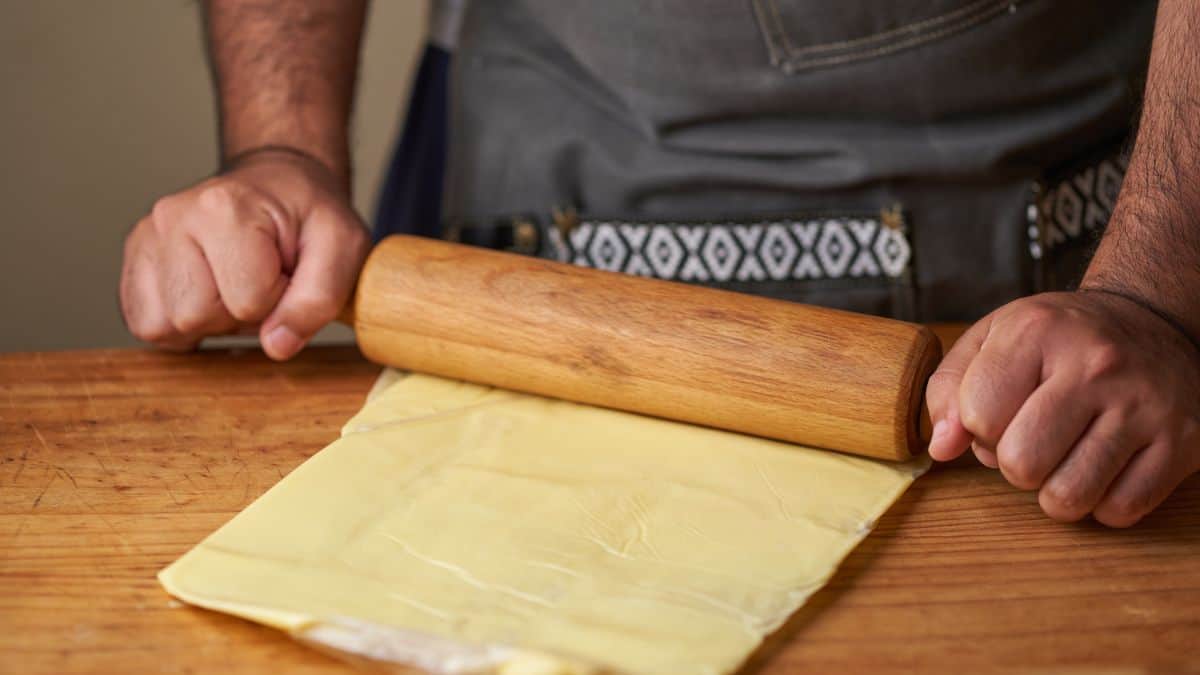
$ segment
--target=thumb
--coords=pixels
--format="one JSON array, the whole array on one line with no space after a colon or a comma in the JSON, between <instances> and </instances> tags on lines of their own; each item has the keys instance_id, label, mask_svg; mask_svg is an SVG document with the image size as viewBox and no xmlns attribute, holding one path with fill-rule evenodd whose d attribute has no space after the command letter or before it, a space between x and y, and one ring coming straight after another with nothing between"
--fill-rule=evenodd
<instances>
[{"instance_id":1,"label":"thumb","mask_svg":"<svg viewBox=\"0 0 1200 675\"><path fill-rule=\"evenodd\" d=\"M353 216L338 218L339 214L329 214L324 223L314 218L301 231L298 246L297 264L279 302L260 328L260 338L264 351L274 360L286 360L297 354L315 333L335 318L350 296L369 246L369 239L364 229Z\"/></svg>"},{"instance_id":2,"label":"thumb","mask_svg":"<svg viewBox=\"0 0 1200 675\"><path fill-rule=\"evenodd\" d=\"M961 424L959 412L959 391L962 379L970 363L978 353L987 334L991 319L990 315L972 326L956 341L928 382L926 390L926 400L933 428L928 451L932 458L939 461L949 461L963 454L973 441L972 436Z\"/></svg>"}]
</instances>

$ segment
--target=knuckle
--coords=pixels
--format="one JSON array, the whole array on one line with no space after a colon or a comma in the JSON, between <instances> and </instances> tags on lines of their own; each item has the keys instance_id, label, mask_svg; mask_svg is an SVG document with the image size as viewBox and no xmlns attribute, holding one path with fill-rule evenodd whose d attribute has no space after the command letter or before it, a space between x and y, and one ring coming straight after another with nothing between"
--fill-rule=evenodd
<instances>
[{"instance_id":1,"label":"knuckle","mask_svg":"<svg viewBox=\"0 0 1200 675\"><path fill-rule=\"evenodd\" d=\"M217 180L205 184L200 187L196 196L196 204L199 209L210 215L231 217L236 211L243 192L234 183L227 180Z\"/></svg>"},{"instance_id":2,"label":"knuckle","mask_svg":"<svg viewBox=\"0 0 1200 675\"><path fill-rule=\"evenodd\" d=\"M1002 425L980 402L976 396L968 396L959 402L959 412L961 425L985 446L991 448L995 448L1000 440L1003 430Z\"/></svg>"},{"instance_id":3,"label":"knuckle","mask_svg":"<svg viewBox=\"0 0 1200 675\"><path fill-rule=\"evenodd\" d=\"M177 332L183 335L191 335L200 333L204 322L196 315L188 313L177 315L172 317L172 325Z\"/></svg>"},{"instance_id":4,"label":"knuckle","mask_svg":"<svg viewBox=\"0 0 1200 675\"><path fill-rule=\"evenodd\" d=\"M210 321L211 316L201 308L188 303L177 307L172 314L171 323L178 332L185 335L190 335L201 333Z\"/></svg>"},{"instance_id":5,"label":"knuckle","mask_svg":"<svg viewBox=\"0 0 1200 675\"><path fill-rule=\"evenodd\" d=\"M227 309L232 317L241 322L250 322L262 319L273 309L274 299L269 293L269 288L254 292L243 294L227 302Z\"/></svg>"},{"instance_id":6,"label":"knuckle","mask_svg":"<svg viewBox=\"0 0 1200 675\"><path fill-rule=\"evenodd\" d=\"M1024 335L1036 335L1047 331L1061 319L1061 311L1055 306L1039 300L1029 300L1022 304L1006 322L1016 333Z\"/></svg>"},{"instance_id":7,"label":"knuckle","mask_svg":"<svg viewBox=\"0 0 1200 675\"><path fill-rule=\"evenodd\" d=\"M1043 486L1039 492L1039 504L1047 515L1056 520L1068 522L1078 521L1089 514L1092 505L1084 492L1079 486L1060 481L1050 481Z\"/></svg>"},{"instance_id":8,"label":"knuckle","mask_svg":"<svg viewBox=\"0 0 1200 675\"><path fill-rule=\"evenodd\" d=\"M1023 449L1019 449L1000 453L997 458L1001 471L1007 480L1018 488L1029 490L1036 489L1041 485L1043 477L1041 468L1034 453Z\"/></svg>"},{"instance_id":9,"label":"knuckle","mask_svg":"<svg viewBox=\"0 0 1200 675\"><path fill-rule=\"evenodd\" d=\"M1093 513L1096 520L1110 527L1120 528L1129 527L1137 523L1146 514L1146 509L1139 499L1126 496L1115 495L1106 499Z\"/></svg>"},{"instance_id":10,"label":"knuckle","mask_svg":"<svg viewBox=\"0 0 1200 675\"><path fill-rule=\"evenodd\" d=\"M1084 360L1085 378L1089 381L1095 381L1112 375L1122 370L1127 363L1127 358L1123 349L1111 342L1103 342L1088 350Z\"/></svg>"},{"instance_id":11,"label":"knuckle","mask_svg":"<svg viewBox=\"0 0 1200 675\"><path fill-rule=\"evenodd\" d=\"M1126 450L1132 443L1133 437L1127 429L1118 427L1105 433L1098 431L1092 432L1086 440L1091 446L1091 455L1097 458L1102 458L1106 462L1112 462L1117 458L1125 454Z\"/></svg>"},{"instance_id":12,"label":"knuckle","mask_svg":"<svg viewBox=\"0 0 1200 675\"><path fill-rule=\"evenodd\" d=\"M129 316L127 311L127 318L129 330L134 337L143 342L156 343L166 340L172 336L173 330L169 322L163 319L154 320L148 317Z\"/></svg>"},{"instance_id":13,"label":"knuckle","mask_svg":"<svg viewBox=\"0 0 1200 675\"><path fill-rule=\"evenodd\" d=\"M1144 417L1144 413L1151 415L1162 415L1170 406L1162 402L1162 397L1142 382L1126 382L1122 387L1117 399L1111 404L1112 411L1127 427L1135 424Z\"/></svg>"},{"instance_id":14,"label":"knuckle","mask_svg":"<svg viewBox=\"0 0 1200 675\"><path fill-rule=\"evenodd\" d=\"M158 198L153 204L150 211L150 218L156 223L166 223L171 221L176 211L177 196L173 195L168 195Z\"/></svg>"}]
</instances>

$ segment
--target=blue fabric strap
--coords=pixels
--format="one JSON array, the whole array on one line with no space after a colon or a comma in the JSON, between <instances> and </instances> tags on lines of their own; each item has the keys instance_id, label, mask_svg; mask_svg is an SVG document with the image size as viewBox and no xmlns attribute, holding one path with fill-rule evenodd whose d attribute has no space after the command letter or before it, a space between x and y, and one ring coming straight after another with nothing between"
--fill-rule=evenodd
<instances>
[{"instance_id":1,"label":"blue fabric strap","mask_svg":"<svg viewBox=\"0 0 1200 675\"><path fill-rule=\"evenodd\" d=\"M381 190L374 222L373 237L376 242L390 234L401 233L437 237L441 236L441 207L447 147L447 101L448 77L451 54L440 47L428 45L424 53L414 83L405 124L395 148Z\"/></svg>"}]
</instances>

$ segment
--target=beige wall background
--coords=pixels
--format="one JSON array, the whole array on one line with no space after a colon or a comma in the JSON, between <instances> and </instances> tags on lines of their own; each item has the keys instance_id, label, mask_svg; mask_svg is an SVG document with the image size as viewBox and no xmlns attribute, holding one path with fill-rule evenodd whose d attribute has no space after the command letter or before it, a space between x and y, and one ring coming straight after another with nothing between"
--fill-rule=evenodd
<instances>
[{"instance_id":1,"label":"beige wall background","mask_svg":"<svg viewBox=\"0 0 1200 675\"><path fill-rule=\"evenodd\" d=\"M212 172L216 166L215 119L202 42L198 3L193 0L0 0L0 149L5 165L0 193L0 352L135 345L121 323L116 292L124 234L158 196L183 187ZM383 168L407 99L410 77L424 30L428 0L374 0L368 22L353 138L356 157L355 204L369 218ZM348 340L349 331L334 329L321 334L322 341Z\"/></svg>"}]
</instances>

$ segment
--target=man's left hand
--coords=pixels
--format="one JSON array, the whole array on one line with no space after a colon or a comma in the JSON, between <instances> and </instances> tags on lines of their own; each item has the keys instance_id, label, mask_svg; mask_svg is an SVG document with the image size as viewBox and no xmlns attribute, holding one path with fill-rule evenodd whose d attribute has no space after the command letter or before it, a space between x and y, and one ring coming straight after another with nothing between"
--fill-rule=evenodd
<instances>
[{"instance_id":1,"label":"man's left hand","mask_svg":"<svg viewBox=\"0 0 1200 675\"><path fill-rule=\"evenodd\" d=\"M1008 481L1020 489L1037 490L1040 507L1052 518L1072 522L1093 513L1096 520L1113 527L1131 526L1160 504L1185 478L1200 469L1200 353L1183 334L1159 315L1129 298L1097 291L1040 294L1014 301L977 322L955 344L928 383L927 400L934 426L929 455L940 461L952 460L971 447L981 463L1000 470Z\"/></svg>"}]
</instances>

